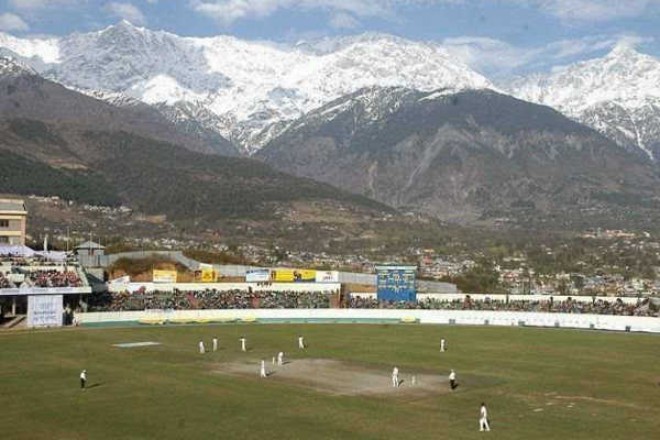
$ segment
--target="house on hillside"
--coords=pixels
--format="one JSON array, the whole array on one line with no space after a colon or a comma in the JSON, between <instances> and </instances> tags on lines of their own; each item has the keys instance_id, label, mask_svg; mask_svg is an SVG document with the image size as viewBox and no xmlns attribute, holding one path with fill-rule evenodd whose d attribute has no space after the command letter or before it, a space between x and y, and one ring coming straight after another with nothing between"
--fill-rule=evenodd
<instances>
[{"instance_id":1,"label":"house on hillside","mask_svg":"<svg viewBox=\"0 0 660 440\"><path fill-rule=\"evenodd\" d=\"M23 200L17 199L0 198L0 245L10 245L21 246L25 245L27 216L27 211Z\"/></svg>"}]
</instances>

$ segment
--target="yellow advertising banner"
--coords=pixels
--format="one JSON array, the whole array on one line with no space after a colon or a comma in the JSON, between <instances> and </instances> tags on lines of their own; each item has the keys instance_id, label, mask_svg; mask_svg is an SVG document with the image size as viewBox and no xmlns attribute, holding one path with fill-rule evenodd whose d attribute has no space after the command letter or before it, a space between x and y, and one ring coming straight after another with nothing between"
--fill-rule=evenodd
<instances>
[{"instance_id":1,"label":"yellow advertising banner","mask_svg":"<svg viewBox=\"0 0 660 440\"><path fill-rule=\"evenodd\" d=\"M201 279L202 283L212 283L216 281L216 273L212 267L208 268L202 268L201 271Z\"/></svg>"},{"instance_id":2,"label":"yellow advertising banner","mask_svg":"<svg viewBox=\"0 0 660 440\"><path fill-rule=\"evenodd\" d=\"M154 269L153 272L153 279L152 277L154 283L168 283L173 284L177 282L177 272L174 270L158 270Z\"/></svg>"},{"instance_id":3,"label":"yellow advertising banner","mask_svg":"<svg viewBox=\"0 0 660 440\"><path fill-rule=\"evenodd\" d=\"M270 280L273 282L316 282L316 270L300 269L277 269L271 269L270 276Z\"/></svg>"}]
</instances>

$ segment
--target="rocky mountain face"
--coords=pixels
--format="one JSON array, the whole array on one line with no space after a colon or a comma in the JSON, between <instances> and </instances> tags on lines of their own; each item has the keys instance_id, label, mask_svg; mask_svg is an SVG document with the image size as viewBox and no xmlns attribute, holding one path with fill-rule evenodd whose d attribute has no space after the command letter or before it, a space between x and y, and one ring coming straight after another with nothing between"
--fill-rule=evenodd
<instances>
[{"instance_id":1,"label":"rocky mountain face","mask_svg":"<svg viewBox=\"0 0 660 440\"><path fill-rule=\"evenodd\" d=\"M83 95L43 78L28 66L9 57L0 56L0 97L0 119L34 119L54 122L72 127L83 127L124 131L151 138L180 144L193 151L209 154L238 155L237 150L226 140L214 134L204 137L204 131L189 132L179 129L155 109L140 102L135 102L130 105L123 104L121 108L106 102Z\"/></svg>"},{"instance_id":2,"label":"rocky mountain face","mask_svg":"<svg viewBox=\"0 0 660 440\"><path fill-rule=\"evenodd\" d=\"M57 39L20 39L0 34L0 47L13 53L46 77L74 89L108 93L119 93L151 104L174 106L164 113L175 119L188 118L192 109L205 117L199 124L212 129L249 152L255 151L280 132L287 123L326 103L364 87L375 86L399 86L427 91L442 88L459 90L491 87L490 82L450 55L438 45L414 42L387 35L371 34L299 45L294 47L244 41L228 36L208 38L187 38L164 32L138 28L125 21L97 32L76 34Z\"/></svg>"},{"instance_id":3,"label":"rocky mountain face","mask_svg":"<svg viewBox=\"0 0 660 440\"><path fill-rule=\"evenodd\" d=\"M99 205L126 205L143 214L160 215L194 230L215 225L224 220L239 219L270 221L278 225L289 225L281 219L294 206L308 206L312 204L322 211L328 206L345 210L347 216L383 216L393 213L392 209L373 201L309 179L302 179L279 172L256 160L216 154L200 139L184 135L152 108L141 104L121 108L76 92L41 77L28 67L8 58L0 58L0 193L55 195L71 200Z\"/></svg>"},{"instance_id":4,"label":"rocky mountain face","mask_svg":"<svg viewBox=\"0 0 660 440\"><path fill-rule=\"evenodd\" d=\"M517 79L505 87L513 95L528 101L551 106L568 116L597 130L627 149L640 149L651 160L657 162L660 158L660 60L640 53L627 45L619 45L603 58L595 59L556 69L550 75L539 75Z\"/></svg>"},{"instance_id":5,"label":"rocky mountain face","mask_svg":"<svg viewBox=\"0 0 660 440\"><path fill-rule=\"evenodd\" d=\"M301 118L259 152L256 156L283 171L314 178L369 197L398 208L418 211L451 221L473 221L531 211L541 216L545 214L600 209L627 195L634 195L635 199L651 200L656 193L657 177L652 167L642 154L626 151L598 133L563 116L554 110L490 91L468 91L456 93L446 90L427 93L400 88L372 88L363 90L335 101Z\"/></svg>"}]
</instances>

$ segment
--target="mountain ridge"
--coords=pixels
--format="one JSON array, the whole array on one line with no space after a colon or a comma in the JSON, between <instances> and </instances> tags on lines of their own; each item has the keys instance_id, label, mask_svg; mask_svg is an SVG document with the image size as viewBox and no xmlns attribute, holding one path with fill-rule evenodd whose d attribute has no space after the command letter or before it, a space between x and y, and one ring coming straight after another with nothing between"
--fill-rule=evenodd
<instances>
[{"instance_id":1,"label":"mountain ridge","mask_svg":"<svg viewBox=\"0 0 660 440\"><path fill-rule=\"evenodd\" d=\"M166 229L184 228L196 233L234 222L244 229L246 224L282 231L290 229L298 209L310 210L320 215L309 220L308 230L317 234L334 221L327 220L319 214L335 210L341 211L346 220L369 228L369 222L397 214L391 207L313 180L288 175L254 159L222 155L172 142L180 135L151 108L144 114L143 104L120 108L71 90L41 77L8 59L0 58L4 74L0 74L0 193L47 196L58 196L64 199L104 206L128 206L138 214L158 217Z\"/></svg>"},{"instance_id":2,"label":"mountain ridge","mask_svg":"<svg viewBox=\"0 0 660 440\"><path fill-rule=\"evenodd\" d=\"M526 215L535 210L537 217L568 210L609 209L603 201L610 194L637 194L650 200L655 196L658 179L654 169L639 151L624 151L607 138L590 128L569 119L550 107L536 105L488 90L459 92L439 91L427 93L405 89L366 89L333 102L303 117L257 153L257 157L283 171L320 180L372 198L400 209L410 209L450 221L475 222L496 216L509 216L512 212Z\"/></svg>"},{"instance_id":3,"label":"mountain ridge","mask_svg":"<svg viewBox=\"0 0 660 440\"><path fill-rule=\"evenodd\" d=\"M437 44L417 42L380 34L337 41L332 50L316 50L240 40L234 37L222 36L202 38L182 37L170 33L139 28L124 21L100 31L66 36L58 39L19 39L0 35L0 45L20 56L41 74L74 89L119 93L152 104L173 104L180 101L205 108L219 118L213 122L217 132L241 146L248 152L253 152L272 138L273 125L291 121L332 100L367 86L402 86L424 90L443 88L464 89L494 87L491 82L451 55Z\"/></svg>"},{"instance_id":4,"label":"mountain ridge","mask_svg":"<svg viewBox=\"0 0 660 440\"><path fill-rule=\"evenodd\" d=\"M108 99L100 100L92 96L84 95L44 78L20 62L10 57L0 55L0 83L3 87L0 94L4 98L0 102L0 119L34 119L46 121L54 121L72 126L83 125L103 126L109 124L114 129L132 132L144 136L166 141L177 142L186 146L189 150L209 154L238 155L236 149L226 140L218 136L210 137L203 137L203 132L187 133L179 129L155 109L140 102L118 107Z\"/></svg>"},{"instance_id":5,"label":"mountain ridge","mask_svg":"<svg viewBox=\"0 0 660 440\"><path fill-rule=\"evenodd\" d=\"M627 44L620 44L603 57L589 60L558 68L546 75L534 75L517 79L504 87L508 92L517 97L528 101L553 107L570 117L595 129L615 141L622 147L629 150L638 149L644 152L651 161L657 162L660 157L660 85L660 60L648 55L640 53Z\"/></svg>"}]
</instances>

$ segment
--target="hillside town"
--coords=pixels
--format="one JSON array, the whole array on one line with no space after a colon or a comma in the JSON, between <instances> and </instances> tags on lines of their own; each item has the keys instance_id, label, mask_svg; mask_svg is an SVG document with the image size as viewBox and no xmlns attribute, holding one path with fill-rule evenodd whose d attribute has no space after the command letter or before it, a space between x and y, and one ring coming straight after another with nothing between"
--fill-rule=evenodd
<instances>
[{"instance_id":1,"label":"hillside town","mask_svg":"<svg viewBox=\"0 0 660 440\"><path fill-rule=\"evenodd\" d=\"M247 265L304 267L362 273L374 273L374 265L384 262L403 262L418 266L418 279L454 283L464 293L497 293L543 295L625 296L656 295L660 293L660 239L651 233L597 228L586 230L568 239L526 248L500 245L488 248L474 247L458 240L453 247L458 250L437 250L431 247L411 247L395 253L384 253L382 248L365 249L360 253L341 253L293 250L274 244L266 246L260 243L226 243L221 236L209 240L207 235L204 239L143 236L139 237L125 236L119 239L103 228L101 221L109 223L133 222L132 209L121 206L115 208L85 204L81 205L55 197L30 196L28 200L42 207L65 207L91 213L100 219L96 232L86 223L79 228L62 228L39 225L28 229L27 240L39 245L47 235L52 245L62 250L71 250L84 241L94 240L106 246L109 253L127 251L179 251L207 258L209 263L239 264Z\"/></svg>"}]
</instances>

